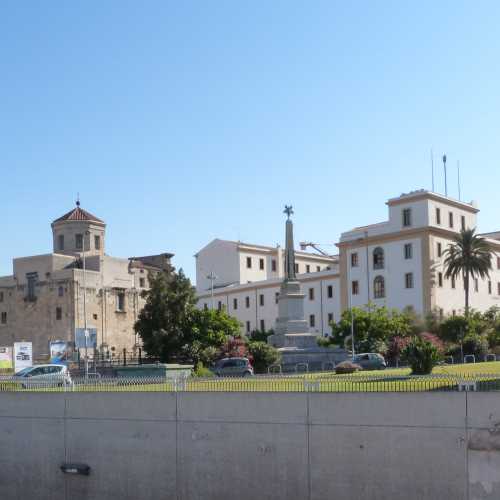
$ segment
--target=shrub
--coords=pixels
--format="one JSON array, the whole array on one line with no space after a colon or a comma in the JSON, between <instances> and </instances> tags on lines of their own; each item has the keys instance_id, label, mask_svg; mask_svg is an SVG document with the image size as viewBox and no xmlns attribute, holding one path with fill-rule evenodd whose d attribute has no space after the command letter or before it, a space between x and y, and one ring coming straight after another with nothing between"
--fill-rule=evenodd
<instances>
[{"instance_id":1,"label":"shrub","mask_svg":"<svg viewBox=\"0 0 500 500\"><path fill-rule=\"evenodd\" d=\"M318 337L317 340L317 345L321 347L328 347L332 346L332 345L329 338L327 337Z\"/></svg>"},{"instance_id":2,"label":"shrub","mask_svg":"<svg viewBox=\"0 0 500 500\"><path fill-rule=\"evenodd\" d=\"M347 360L340 363L335 366L335 370L336 374L346 374L353 373L357 371L361 370L361 366L354 363L350 361Z\"/></svg>"},{"instance_id":3,"label":"shrub","mask_svg":"<svg viewBox=\"0 0 500 500\"><path fill-rule=\"evenodd\" d=\"M477 360L482 360L488 351L488 341L485 336L473 334L468 334L464 339L463 345L463 349L464 355L469 355L471 354L475 356Z\"/></svg>"},{"instance_id":4,"label":"shrub","mask_svg":"<svg viewBox=\"0 0 500 500\"><path fill-rule=\"evenodd\" d=\"M410 365L413 374L418 375L422 375L431 373L433 368L440 359L440 356L437 348L430 342L420 337L413 337L412 339L403 350L402 355L403 359Z\"/></svg>"},{"instance_id":5,"label":"shrub","mask_svg":"<svg viewBox=\"0 0 500 500\"><path fill-rule=\"evenodd\" d=\"M253 341L267 342L267 339L269 336L274 334L274 329L269 329L271 330L253 330L250 334L250 339Z\"/></svg>"},{"instance_id":6,"label":"shrub","mask_svg":"<svg viewBox=\"0 0 500 500\"><path fill-rule=\"evenodd\" d=\"M424 340L428 341L429 342L436 347L437 350L439 355L442 355L445 351L446 348L445 344L437 335L430 332L423 332L418 335L418 336Z\"/></svg>"},{"instance_id":7,"label":"shrub","mask_svg":"<svg viewBox=\"0 0 500 500\"><path fill-rule=\"evenodd\" d=\"M248 344L248 351L252 359L254 369L256 373L263 373L267 372L268 367L280 361L280 355L277 349L265 342L250 341Z\"/></svg>"},{"instance_id":8,"label":"shrub","mask_svg":"<svg viewBox=\"0 0 500 500\"><path fill-rule=\"evenodd\" d=\"M198 362L195 368L193 375L196 377L213 377L214 373L203 365L201 362Z\"/></svg>"}]
</instances>

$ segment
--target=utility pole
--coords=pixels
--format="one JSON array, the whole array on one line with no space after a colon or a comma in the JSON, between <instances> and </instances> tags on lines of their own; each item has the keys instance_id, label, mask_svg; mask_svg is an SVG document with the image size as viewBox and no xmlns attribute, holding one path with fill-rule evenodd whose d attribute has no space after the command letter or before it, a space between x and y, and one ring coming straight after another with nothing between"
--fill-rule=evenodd
<instances>
[{"instance_id":1,"label":"utility pole","mask_svg":"<svg viewBox=\"0 0 500 500\"><path fill-rule=\"evenodd\" d=\"M445 190L445 195L447 198L447 173L446 162L447 158L445 153L442 158L443 162L444 170Z\"/></svg>"}]
</instances>

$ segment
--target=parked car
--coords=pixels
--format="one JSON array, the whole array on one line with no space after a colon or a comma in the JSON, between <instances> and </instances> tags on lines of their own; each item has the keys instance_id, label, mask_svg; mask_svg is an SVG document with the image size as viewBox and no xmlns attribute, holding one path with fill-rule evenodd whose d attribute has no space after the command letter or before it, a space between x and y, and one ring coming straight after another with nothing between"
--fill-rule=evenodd
<instances>
[{"instance_id":1,"label":"parked car","mask_svg":"<svg viewBox=\"0 0 500 500\"><path fill-rule=\"evenodd\" d=\"M352 361L356 364L360 366L364 370L384 370L387 366L386 362L383 356L377 353L361 353L356 355L355 355Z\"/></svg>"},{"instance_id":2,"label":"parked car","mask_svg":"<svg viewBox=\"0 0 500 500\"><path fill-rule=\"evenodd\" d=\"M55 387L72 384L70 373L65 365L51 364L47 364L43 365L37 365L25 368L21 370L14 375L14 378L20 381L23 388L40 387Z\"/></svg>"},{"instance_id":3,"label":"parked car","mask_svg":"<svg viewBox=\"0 0 500 500\"><path fill-rule=\"evenodd\" d=\"M218 361L217 362L213 370L216 375L222 377L238 377L253 376L254 374L253 368L248 358L240 357L234 357L232 358L224 358Z\"/></svg>"}]
</instances>

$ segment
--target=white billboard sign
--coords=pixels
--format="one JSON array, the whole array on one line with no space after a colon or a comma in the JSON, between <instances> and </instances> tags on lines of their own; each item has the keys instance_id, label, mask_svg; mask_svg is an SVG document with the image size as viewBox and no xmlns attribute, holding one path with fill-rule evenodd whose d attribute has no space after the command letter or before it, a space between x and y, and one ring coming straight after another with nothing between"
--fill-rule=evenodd
<instances>
[{"instance_id":1,"label":"white billboard sign","mask_svg":"<svg viewBox=\"0 0 500 500\"><path fill-rule=\"evenodd\" d=\"M16 373L20 370L27 367L31 367L33 363L32 350L32 342L15 342L14 345L14 370Z\"/></svg>"}]
</instances>

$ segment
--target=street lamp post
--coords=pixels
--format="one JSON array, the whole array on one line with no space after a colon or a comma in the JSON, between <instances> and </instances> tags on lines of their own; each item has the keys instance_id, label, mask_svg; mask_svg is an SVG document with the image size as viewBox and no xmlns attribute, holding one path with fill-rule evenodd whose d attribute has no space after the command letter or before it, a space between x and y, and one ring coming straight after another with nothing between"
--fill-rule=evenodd
<instances>
[{"instance_id":1,"label":"street lamp post","mask_svg":"<svg viewBox=\"0 0 500 500\"><path fill-rule=\"evenodd\" d=\"M352 291L351 272L351 268L349 260L347 263L348 269L348 284L347 282L348 290L349 306L351 318L351 334L352 356L352 360L354 360L355 353L354 330L354 319L352 301Z\"/></svg>"},{"instance_id":2,"label":"street lamp post","mask_svg":"<svg viewBox=\"0 0 500 500\"><path fill-rule=\"evenodd\" d=\"M211 308L213 311L214 307L214 283L217 278L217 277L212 270L209 275L208 274L207 279L209 279L211 283Z\"/></svg>"},{"instance_id":3,"label":"street lamp post","mask_svg":"<svg viewBox=\"0 0 500 500\"><path fill-rule=\"evenodd\" d=\"M85 378L88 379L89 368L88 365L88 341L89 335L87 322L86 301L86 261L85 244L86 236L90 235L90 231L85 231L83 238L83 250L82 254L83 260L83 303L84 325L85 347Z\"/></svg>"}]
</instances>

